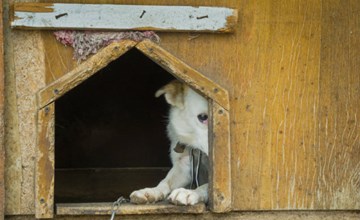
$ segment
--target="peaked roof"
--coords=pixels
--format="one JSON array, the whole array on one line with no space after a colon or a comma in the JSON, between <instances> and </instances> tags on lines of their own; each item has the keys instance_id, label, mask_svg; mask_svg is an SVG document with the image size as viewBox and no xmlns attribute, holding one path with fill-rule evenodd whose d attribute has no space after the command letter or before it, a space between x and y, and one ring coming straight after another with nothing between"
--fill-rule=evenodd
<instances>
[{"instance_id":1,"label":"peaked roof","mask_svg":"<svg viewBox=\"0 0 360 220\"><path fill-rule=\"evenodd\" d=\"M42 89L38 93L38 105L40 109L55 101L63 95L77 86L106 66L111 62L117 59L131 49L135 48L142 52L145 55L178 79L186 83L201 94L213 100L225 109L229 111L229 103L228 92L223 88L214 82L186 64L176 57L162 48L158 45L150 40L146 40L139 42L129 40L125 40L120 42L115 42L107 46L72 70Z\"/></svg>"}]
</instances>

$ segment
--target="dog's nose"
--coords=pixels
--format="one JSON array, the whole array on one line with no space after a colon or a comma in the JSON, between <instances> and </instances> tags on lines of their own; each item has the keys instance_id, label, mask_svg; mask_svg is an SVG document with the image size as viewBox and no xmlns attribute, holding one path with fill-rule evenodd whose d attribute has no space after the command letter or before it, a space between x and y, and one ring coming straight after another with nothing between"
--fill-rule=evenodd
<instances>
[{"instance_id":1,"label":"dog's nose","mask_svg":"<svg viewBox=\"0 0 360 220\"><path fill-rule=\"evenodd\" d=\"M203 123L207 122L208 116L207 114L203 113L201 115L200 113L197 117L200 122Z\"/></svg>"}]
</instances>

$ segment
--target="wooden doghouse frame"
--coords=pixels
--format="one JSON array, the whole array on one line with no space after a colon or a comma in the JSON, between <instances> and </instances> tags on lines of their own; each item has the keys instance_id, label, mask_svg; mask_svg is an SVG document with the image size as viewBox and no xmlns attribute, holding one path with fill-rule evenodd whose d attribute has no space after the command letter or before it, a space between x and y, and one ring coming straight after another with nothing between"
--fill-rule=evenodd
<instances>
[{"instance_id":1,"label":"wooden doghouse frame","mask_svg":"<svg viewBox=\"0 0 360 220\"><path fill-rule=\"evenodd\" d=\"M103 5L108 4L136 4L140 11L130 14L138 20L149 20L150 10L141 8L146 5L165 5L176 9L180 5L197 8L201 6L232 8L239 11L238 24L234 16L227 24L233 23L233 32L225 34L218 29L197 31L174 28L164 29L164 26L140 26L140 30L157 30L162 47L228 90L230 103L231 157L231 213L221 214L210 213L196 216L196 219L288 219L292 217L311 219L360 219L360 122L360 77L359 73L360 55L360 0L339 0L329 1L315 0L293 1L282 0L246 1L226 1L222 0L200 1L140 0L95 0L90 3ZM12 16L11 9L15 9L18 2L25 6L24 0L4 0L3 5L3 16L4 36L0 36L4 47L4 60L0 72L0 220L5 216L10 219L33 219L35 212L35 150L39 151L36 143L38 106L35 100L38 91L79 66L72 58L72 49L57 42L51 30L58 30L56 26L47 27L42 32L40 28L23 26L13 27L11 18L35 18L35 16ZM184 214L169 214L163 213L139 216L139 218L162 220L171 218L187 219L195 216ZM66 11L59 11L51 17L65 25L74 24L66 20L76 20ZM104 219L104 216L86 216L85 208L80 207L81 216L54 216L60 219ZM119 65L133 53L137 56L140 52L135 48L116 61ZM208 20L204 12L192 17L201 22ZM70 96L88 83L90 79L65 95ZM63 97L55 101L57 114L61 102L67 98ZM65 0L55 2L84 3L88 1ZM136 20L128 18L120 20L112 19L112 23ZM110 69L109 65L97 74L94 78ZM46 176L46 172L38 177L51 179L53 174ZM103 213L111 207L96 207ZM55 193L57 197L57 181L59 177L56 172ZM25 1L37 7L38 1ZM45 114L44 108L51 102L43 106L39 112ZM91 215L95 207L90 207L87 211ZM135 30L129 24L124 30ZM93 30L89 25L79 29ZM153 100L157 102L166 105L163 100ZM161 205L157 205L154 209L162 209ZM83 17L83 21L94 21ZM45 164L52 164L45 158ZM124 76L130 80L133 76Z\"/></svg>"},{"instance_id":2,"label":"wooden doghouse frame","mask_svg":"<svg viewBox=\"0 0 360 220\"><path fill-rule=\"evenodd\" d=\"M36 218L49 218L54 216L54 157L55 133L54 129L55 121L55 101L63 95L105 67L112 61L117 59L131 49L135 48L173 75L209 99L210 115L211 120L209 130L209 156L210 160L209 195L209 208L215 212L223 212L230 211L231 207L231 188L230 145L229 102L228 92L226 90L180 60L156 44L149 40L145 40L139 43L130 40L126 40L109 45L68 73L39 91L37 95L38 101L38 129L36 169L35 174L35 192ZM153 205L127 205L120 208L118 211L124 214L159 213L164 212L187 212L198 213L204 211L204 205L193 207L175 207L168 205L155 206ZM111 204L106 206L98 204L90 204L86 205L78 205L62 206L61 211L57 214L83 214L86 208L86 213L99 214L106 214L110 213Z\"/></svg>"}]
</instances>

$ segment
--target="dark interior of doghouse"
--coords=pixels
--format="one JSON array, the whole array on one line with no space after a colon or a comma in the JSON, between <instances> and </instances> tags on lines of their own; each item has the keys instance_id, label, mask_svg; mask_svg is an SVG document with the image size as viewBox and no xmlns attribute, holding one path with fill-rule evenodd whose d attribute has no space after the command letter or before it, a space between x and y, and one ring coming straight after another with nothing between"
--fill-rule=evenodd
<instances>
[{"instance_id":1,"label":"dark interior of doghouse","mask_svg":"<svg viewBox=\"0 0 360 220\"><path fill-rule=\"evenodd\" d=\"M116 200L120 196L128 197L133 190L145 187L155 186L160 180L164 178L171 165L169 157L169 141L166 135L167 114L169 107L164 98L155 98L154 94L159 88L175 78L136 49L132 49L56 101L55 124L55 202L59 203L68 202L107 202Z\"/></svg>"}]
</instances>

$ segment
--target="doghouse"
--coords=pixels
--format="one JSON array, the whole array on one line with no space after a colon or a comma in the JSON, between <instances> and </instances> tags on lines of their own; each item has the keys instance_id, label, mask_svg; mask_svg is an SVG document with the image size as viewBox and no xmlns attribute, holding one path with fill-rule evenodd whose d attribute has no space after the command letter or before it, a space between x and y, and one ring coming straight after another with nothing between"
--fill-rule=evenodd
<instances>
[{"instance_id":1,"label":"doghouse","mask_svg":"<svg viewBox=\"0 0 360 220\"><path fill-rule=\"evenodd\" d=\"M12 219L52 218L67 219L109 219L113 209L119 219L191 219L260 219L264 218L285 219L292 217L315 219L359 218L360 200L360 88L360 76L358 72L360 60L360 2L348 0L328 1L272 1L169 1L165 0L113 1L54 1L43 3L32 1L4 1L2 12L2 53L0 77L0 154L0 216ZM209 100L209 156L210 162L209 203L190 206L177 206L164 202L146 205L120 204L115 210L112 203L121 196L128 197L132 190L156 185L166 174L171 165L168 155L169 142L166 136L166 115L169 108L163 99L153 97L156 90L175 78L185 83ZM78 34L77 42L83 39L83 33L89 34L109 31L120 34L120 38L84 54L84 43L78 43L82 48L73 48L75 40L68 40L68 34Z\"/></svg>"}]
</instances>

